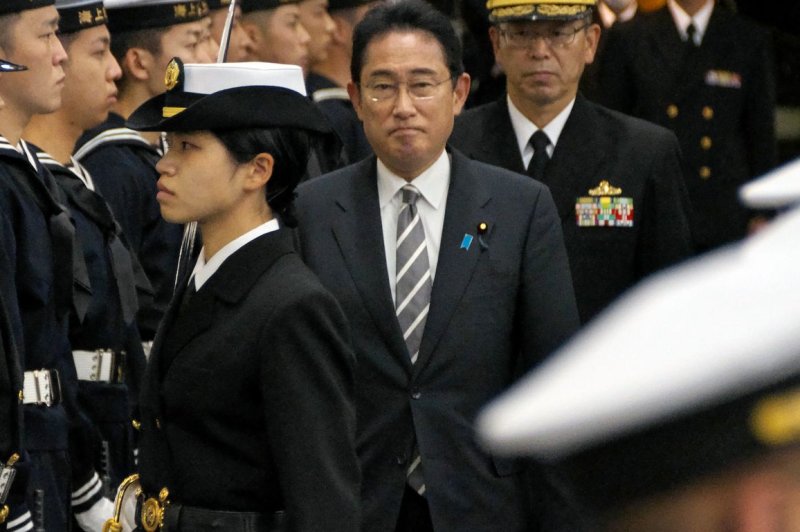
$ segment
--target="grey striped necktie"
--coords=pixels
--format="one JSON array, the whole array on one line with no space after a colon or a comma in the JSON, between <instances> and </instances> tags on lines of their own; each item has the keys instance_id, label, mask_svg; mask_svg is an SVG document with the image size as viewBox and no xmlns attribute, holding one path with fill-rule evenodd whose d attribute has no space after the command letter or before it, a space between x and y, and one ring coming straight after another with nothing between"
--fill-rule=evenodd
<instances>
[{"instance_id":1,"label":"grey striped necktie","mask_svg":"<svg viewBox=\"0 0 800 532\"><path fill-rule=\"evenodd\" d=\"M424 229L416 205L420 192L412 185L407 185L402 188L403 202L398 218L396 252L396 312L412 364L417 361L421 341L425 323L428 313L432 283ZM425 495L425 484L420 454L415 443L411 461L407 470L407 485L421 495Z\"/></svg>"},{"instance_id":2,"label":"grey striped necktie","mask_svg":"<svg viewBox=\"0 0 800 532\"><path fill-rule=\"evenodd\" d=\"M407 185L402 188L403 204L398 216L396 250L396 312L412 364L416 362L429 307L432 282L424 229L415 204L421 193L412 185Z\"/></svg>"}]
</instances>

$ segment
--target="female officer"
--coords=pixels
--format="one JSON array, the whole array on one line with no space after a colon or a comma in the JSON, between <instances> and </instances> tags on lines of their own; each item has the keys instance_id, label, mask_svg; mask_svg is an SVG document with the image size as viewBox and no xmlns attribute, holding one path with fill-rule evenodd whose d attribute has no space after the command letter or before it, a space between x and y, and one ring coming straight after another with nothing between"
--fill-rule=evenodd
<instances>
[{"instance_id":1,"label":"female officer","mask_svg":"<svg viewBox=\"0 0 800 532\"><path fill-rule=\"evenodd\" d=\"M129 119L129 126L142 131L166 131L169 149L159 164L158 199L163 217L174 224L198 221L203 247L189 280L182 282L156 336L143 387L139 462L140 480L145 496L140 515L142 528L186 531L223 530L357 531L358 523L359 474L354 447L355 416L352 402L354 357L349 346L346 320L337 303L294 253L290 232L293 191L305 168L313 136L331 131L305 94L300 67L263 63L184 65L175 59L166 70L167 92L143 104Z\"/></svg>"}]
</instances>

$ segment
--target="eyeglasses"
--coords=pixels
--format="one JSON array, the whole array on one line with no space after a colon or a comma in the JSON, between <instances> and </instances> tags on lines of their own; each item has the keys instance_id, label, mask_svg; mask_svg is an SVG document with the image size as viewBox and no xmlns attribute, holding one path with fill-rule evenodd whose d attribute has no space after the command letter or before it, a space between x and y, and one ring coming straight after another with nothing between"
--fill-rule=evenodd
<instances>
[{"instance_id":1,"label":"eyeglasses","mask_svg":"<svg viewBox=\"0 0 800 532\"><path fill-rule=\"evenodd\" d=\"M438 81L431 79L415 79L405 82L371 81L363 86L363 90L366 97L374 102L381 102L395 100L399 94L400 86L405 85L408 93L411 98L415 100L429 100L435 97L439 86L453 79L448 77L448 78Z\"/></svg>"},{"instance_id":2,"label":"eyeglasses","mask_svg":"<svg viewBox=\"0 0 800 532\"><path fill-rule=\"evenodd\" d=\"M576 34L589 27L591 22L585 24L576 28L561 28L548 30L543 32L535 31L530 27L511 29L501 29L500 32L508 45L515 48L528 48L538 39L543 39L548 46L553 47L564 47L568 46L574 42Z\"/></svg>"}]
</instances>

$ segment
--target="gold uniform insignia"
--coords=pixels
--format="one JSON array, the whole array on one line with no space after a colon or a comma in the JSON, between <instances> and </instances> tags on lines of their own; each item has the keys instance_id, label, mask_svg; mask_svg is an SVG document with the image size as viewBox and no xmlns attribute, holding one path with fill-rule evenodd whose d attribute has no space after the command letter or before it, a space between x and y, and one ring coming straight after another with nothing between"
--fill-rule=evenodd
<instances>
[{"instance_id":1,"label":"gold uniform insignia","mask_svg":"<svg viewBox=\"0 0 800 532\"><path fill-rule=\"evenodd\" d=\"M178 63L173 58L168 65L165 74L165 86L168 91L174 89L178 84L180 77L180 67Z\"/></svg>"}]
</instances>

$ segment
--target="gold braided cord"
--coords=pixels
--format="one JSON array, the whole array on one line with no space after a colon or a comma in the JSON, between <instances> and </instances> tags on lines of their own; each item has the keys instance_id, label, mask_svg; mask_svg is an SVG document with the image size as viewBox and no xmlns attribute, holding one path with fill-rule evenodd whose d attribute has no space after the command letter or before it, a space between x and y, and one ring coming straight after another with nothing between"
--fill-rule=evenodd
<instances>
[{"instance_id":1,"label":"gold braided cord","mask_svg":"<svg viewBox=\"0 0 800 532\"><path fill-rule=\"evenodd\" d=\"M489 10L508 7L537 6L540 8L547 6L587 6L591 7L596 6L597 2L596 0L488 0L486 5Z\"/></svg>"}]
</instances>

